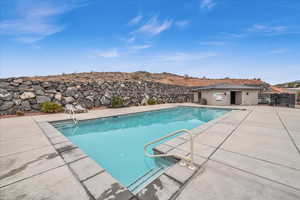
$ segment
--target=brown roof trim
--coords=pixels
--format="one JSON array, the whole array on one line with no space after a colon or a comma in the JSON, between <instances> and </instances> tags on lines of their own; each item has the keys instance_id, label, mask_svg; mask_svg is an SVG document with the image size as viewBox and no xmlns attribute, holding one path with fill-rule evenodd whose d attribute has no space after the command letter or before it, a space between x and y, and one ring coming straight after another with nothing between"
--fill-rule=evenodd
<instances>
[{"instance_id":1,"label":"brown roof trim","mask_svg":"<svg viewBox=\"0 0 300 200\"><path fill-rule=\"evenodd\" d=\"M193 91L206 90L261 90L261 88L259 87L249 86L245 85L241 85L225 84L215 84L217 85L213 85L202 87L194 88Z\"/></svg>"}]
</instances>

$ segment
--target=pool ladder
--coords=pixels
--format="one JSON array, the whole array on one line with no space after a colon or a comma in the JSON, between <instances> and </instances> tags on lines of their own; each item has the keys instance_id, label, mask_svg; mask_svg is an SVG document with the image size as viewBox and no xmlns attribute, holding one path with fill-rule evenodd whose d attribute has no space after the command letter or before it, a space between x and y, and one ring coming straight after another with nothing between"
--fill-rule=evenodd
<instances>
[{"instance_id":1,"label":"pool ladder","mask_svg":"<svg viewBox=\"0 0 300 200\"><path fill-rule=\"evenodd\" d=\"M77 124L78 122L78 121L75 116L75 112L73 108L71 108L73 107L69 108L64 112L66 113L70 116L68 117L73 120L74 124Z\"/></svg>"},{"instance_id":2,"label":"pool ladder","mask_svg":"<svg viewBox=\"0 0 300 200\"><path fill-rule=\"evenodd\" d=\"M185 129L180 129L182 130L178 130L172 133L157 139L151 142L147 143L144 147L144 151L145 155L152 158L165 157L175 157L181 159L180 163L179 164L183 166L187 166L188 168L193 170L195 169L194 160L194 146L193 135L189 130ZM183 156L174 154L170 154L166 153L167 154L160 154L154 155L147 152L147 148L151 145L161 141L165 139L176 135L183 132L188 133L190 136L190 152L189 156ZM187 162L184 162L185 161Z\"/></svg>"}]
</instances>

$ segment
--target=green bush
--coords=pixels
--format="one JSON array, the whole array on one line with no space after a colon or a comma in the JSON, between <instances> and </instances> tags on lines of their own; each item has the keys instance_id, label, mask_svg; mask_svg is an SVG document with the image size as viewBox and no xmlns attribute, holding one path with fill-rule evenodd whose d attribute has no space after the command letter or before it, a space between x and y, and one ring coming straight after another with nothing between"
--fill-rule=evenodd
<instances>
[{"instance_id":1,"label":"green bush","mask_svg":"<svg viewBox=\"0 0 300 200\"><path fill-rule=\"evenodd\" d=\"M124 102L122 98L120 97L114 97L112 98L111 107L114 108L119 108L124 106Z\"/></svg>"},{"instance_id":2,"label":"green bush","mask_svg":"<svg viewBox=\"0 0 300 200\"><path fill-rule=\"evenodd\" d=\"M158 103L157 102L154 98L150 98L147 103L150 105L154 105Z\"/></svg>"},{"instance_id":3,"label":"green bush","mask_svg":"<svg viewBox=\"0 0 300 200\"><path fill-rule=\"evenodd\" d=\"M41 111L47 113L55 113L63 111L63 110L62 106L54 102L45 102L41 104Z\"/></svg>"},{"instance_id":4,"label":"green bush","mask_svg":"<svg viewBox=\"0 0 300 200\"><path fill-rule=\"evenodd\" d=\"M16 115L19 116L24 116L24 112L19 110L17 112L16 110Z\"/></svg>"}]
</instances>

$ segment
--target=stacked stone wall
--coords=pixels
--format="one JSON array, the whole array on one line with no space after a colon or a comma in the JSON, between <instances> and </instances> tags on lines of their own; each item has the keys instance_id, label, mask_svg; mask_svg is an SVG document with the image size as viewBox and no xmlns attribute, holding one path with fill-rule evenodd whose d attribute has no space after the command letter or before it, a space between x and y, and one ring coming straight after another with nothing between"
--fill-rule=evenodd
<instances>
[{"instance_id":1,"label":"stacked stone wall","mask_svg":"<svg viewBox=\"0 0 300 200\"><path fill-rule=\"evenodd\" d=\"M55 102L65 107L68 105L90 108L104 106L110 106L112 98L116 96L121 97L124 101L125 106L143 105L147 104L147 99L152 98L156 99L157 103L173 103L192 102L192 95L191 88L187 87L170 85L160 83L143 81L110 82L91 82L87 83L81 82L71 82L57 81L53 82L25 80L21 78L0 79L0 114L3 115L14 114L18 111L40 111L40 105L44 102Z\"/></svg>"}]
</instances>

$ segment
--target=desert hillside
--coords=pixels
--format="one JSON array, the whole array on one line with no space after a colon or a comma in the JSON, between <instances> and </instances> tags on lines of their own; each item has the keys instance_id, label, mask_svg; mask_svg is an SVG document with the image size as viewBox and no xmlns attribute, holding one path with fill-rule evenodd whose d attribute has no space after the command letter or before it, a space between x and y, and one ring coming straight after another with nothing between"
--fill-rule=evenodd
<instances>
[{"instance_id":1,"label":"desert hillside","mask_svg":"<svg viewBox=\"0 0 300 200\"><path fill-rule=\"evenodd\" d=\"M200 78L185 76L169 73L151 73L143 71L136 72L129 73L123 72L97 72L79 73L65 74L59 75L45 76L27 77L23 80L32 80L49 81L82 82L105 81L138 81L140 80L156 82L174 85L187 86L204 86L216 84L221 83L240 84L253 85L262 85L266 83L259 79L232 79L228 78L220 79L216 79Z\"/></svg>"},{"instance_id":2,"label":"desert hillside","mask_svg":"<svg viewBox=\"0 0 300 200\"><path fill-rule=\"evenodd\" d=\"M298 80L294 81L285 83L278 84L276 85L277 87L288 88L300 88L300 80Z\"/></svg>"}]
</instances>

